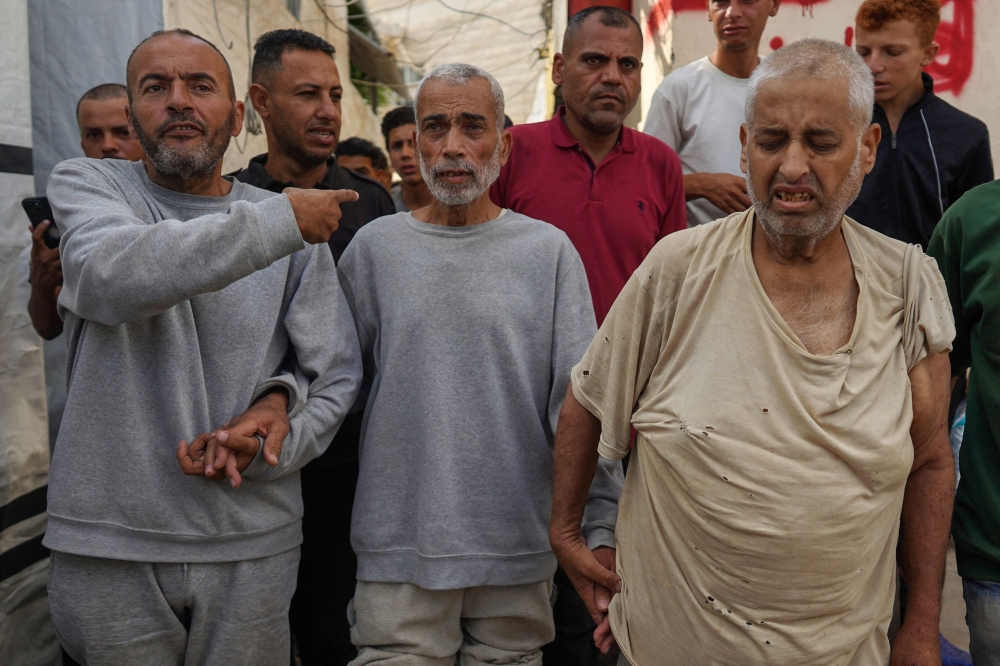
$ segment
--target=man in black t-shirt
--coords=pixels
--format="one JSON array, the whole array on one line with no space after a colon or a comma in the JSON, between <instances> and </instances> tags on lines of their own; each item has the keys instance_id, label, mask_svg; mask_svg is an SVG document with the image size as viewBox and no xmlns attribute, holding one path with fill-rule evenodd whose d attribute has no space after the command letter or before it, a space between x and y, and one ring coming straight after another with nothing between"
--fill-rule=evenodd
<instances>
[{"instance_id":1,"label":"man in black t-shirt","mask_svg":"<svg viewBox=\"0 0 1000 666\"><path fill-rule=\"evenodd\" d=\"M359 201L343 204L340 226L328 242L337 262L356 232L370 220L396 212L392 199L380 183L340 167L333 155L341 128L341 80L333 58L334 47L318 36L299 30L284 29L263 34L256 42L252 70L251 102L261 117L267 134L268 153L253 158L247 168L233 175L237 180L278 193L287 187L356 190ZM348 633L347 606L354 593L357 562L350 543L350 523L358 471L358 452L362 410L347 416L327 451L300 470L304 510L302 525L303 537L297 587L289 613L292 635L303 666L347 664L356 654Z\"/></svg>"},{"instance_id":2,"label":"man in black t-shirt","mask_svg":"<svg viewBox=\"0 0 1000 666\"><path fill-rule=\"evenodd\" d=\"M333 154L338 141L341 125L341 98L343 91L336 63L333 59L334 47L320 37L301 30L283 29L264 34L256 42L252 70L251 102L261 117L267 134L268 153L252 158L247 168L234 175L237 180L278 193L287 187L327 189L352 189L358 192L360 200L342 206L343 215L338 231L331 237L330 244L335 260L339 260L341 254L360 227L375 218L394 213L396 208L380 183L339 166Z\"/></svg>"}]
</instances>

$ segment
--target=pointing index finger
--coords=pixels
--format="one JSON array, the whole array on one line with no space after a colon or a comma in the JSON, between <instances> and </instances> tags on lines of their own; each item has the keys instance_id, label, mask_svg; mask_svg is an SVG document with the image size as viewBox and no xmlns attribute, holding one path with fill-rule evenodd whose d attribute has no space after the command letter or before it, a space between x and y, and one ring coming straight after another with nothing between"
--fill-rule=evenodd
<instances>
[{"instance_id":1,"label":"pointing index finger","mask_svg":"<svg viewBox=\"0 0 1000 666\"><path fill-rule=\"evenodd\" d=\"M346 190L336 190L332 191L335 199L338 203L357 201L361 196L355 190L344 189Z\"/></svg>"}]
</instances>

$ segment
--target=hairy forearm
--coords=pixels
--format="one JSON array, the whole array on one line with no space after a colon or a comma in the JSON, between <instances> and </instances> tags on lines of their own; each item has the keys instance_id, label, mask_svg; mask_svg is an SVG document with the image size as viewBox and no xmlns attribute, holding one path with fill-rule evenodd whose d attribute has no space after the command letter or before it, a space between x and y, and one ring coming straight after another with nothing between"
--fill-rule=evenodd
<instances>
[{"instance_id":1,"label":"hairy forearm","mask_svg":"<svg viewBox=\"0 0 1000 666\"><path fill-rule=\"evenodd\" d=\"M45 340L52 340L63 332L63 322L58 314L54 299L46 299L36 292L36 288L32 287L31 293L28 304L28 313L33 326L38 334Z\"/></svg>"},{"instance_id":2,"label":"hairy forearm","mask_svg":"<svg viewBox=\"0 0 1000 666\"><path fill-rule=\"evenodd\" d=\"M950 532L955 479L954 465L950 455L950 447L947 442L937 442L934 449L948 454L933 457L911 473L906 485L902 514L901 539L901 564L903 576L907 583L908 594L906 622L915 622L937 635L940 614L942 582Z\"/></svg>"},{"instance_id":3,"label":"hairy forearm","mask_svg":"<svg viewBox=\"0 0 1000 666\"><path fill-rule=\"evenodd\" d=\"M554 479L552 513L550 528L550 536L553 541L579 538L582 520L591 485L595 475L598 459L598 446L601 430L600 421L583 407L574 397L570 386L563 404L558 423L555 444Z\"/></svg>"}]
</instances>

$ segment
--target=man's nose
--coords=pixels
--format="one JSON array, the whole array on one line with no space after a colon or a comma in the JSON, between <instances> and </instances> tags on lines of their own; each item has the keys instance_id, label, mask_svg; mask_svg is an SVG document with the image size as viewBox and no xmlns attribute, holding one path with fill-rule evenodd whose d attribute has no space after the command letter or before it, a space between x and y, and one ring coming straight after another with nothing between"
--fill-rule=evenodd
<instances>
[{"instance_id":1,"label":"man's nose","mask_svg":"<svg viewBox=\"0 0 1000 666\"><path fill-rule=\"evenodd\" d=\"M446 136L444 148L444 153L449 156L454 157L458 157L464 155L465 147L465 141L460 127L456 126L451 127Z\"/></svg>"},{"instance_id":2,"label":"man's nose","mask_svg":"<svg viewBox=\"0 0 1000 666\"><path fill-rule=\"evenodd\" d=\"M779 171L787 183L796 184L802 179L809 174L810 170L808 163L809 150L800 143L795 141L790 144L786 152Z\"/></svg>"},{"instance_id":3,"label":"man's nose","mask_svg":"<svg viewBox=\"0 0 1000 666\"><path fill-rule=\"evenodd\" d=\"M338 115L338 109L331 98L327 96L322 96L321 103L315 114L316 118L321 120L328 121L335 119Z\"/></svg>"},{"instance_id":4,"label":"man's nose","mask_svg":"<svg viewBox=\"0 0 1000 666\"><path fill-rule=\"evenodd\" d=\"M742 8L740 0L731 0L727 9L726 14L729 18L738 18L742 16Z\"/></svg>"},{"instance_id":5,"label":"man's nose","mask_svg":"<svg viewBox=\"0 0 1000 666\"><path fill-rule=\"evenodd\" d=\"M622 81L622 76L620 64L617 60L612 59L602 68L601 72L600 83L607 85L620 85Z\"/></svg>"},{"instance_id":6,"label":"man's nose","mask_svg":"<svg viewBox=\"0 0 1000 666\"><path fill-rule=\"evenodd\" d=\"M119 152L119 147L114 138L113 134L110 132L104 132L101 147L102 153L106 156L114 155Z\"/></svg>"},{"instance_id":7,"label":"man's nose","mask_svg":"<svg viewBox=\"0 0 1000 666\"><path fill-rule=\"evenodd\" d=\"M173 81L170 85L167 100L168 107L175 112L181 112L193 110L192 96L187 86L181 79Z\"/></svg>"}]
</instances>

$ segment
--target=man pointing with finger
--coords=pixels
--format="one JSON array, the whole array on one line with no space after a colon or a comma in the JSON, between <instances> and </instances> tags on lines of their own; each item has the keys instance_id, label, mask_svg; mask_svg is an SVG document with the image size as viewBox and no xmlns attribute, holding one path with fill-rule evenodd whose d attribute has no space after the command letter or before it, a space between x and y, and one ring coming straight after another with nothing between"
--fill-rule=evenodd
<instances>
[{"instance_id":1,"label":"man pointing with finger","mask_svg":"<svg viewBox=\"0 0 1000 666\"><path fill-rule=\"evenodd\" d=\"M58 300L70 347L68 398L51 470L49 497L50 522L44 544L53 551L49 601L59 639L72 658L87 664L276 664L287 660L290 649L287 615L299 556L301 505L298 469L325 450L359 391L361 365L357 336L326 243L339 224L341 203L358 199L356 192L289 190L278 195L220 177L223 152L242 126L243 106L236 100L229 65L213 45L188 31L156 32L133 51L127 67L130 121L148 156L147 164L77 159L56 166L47 191L62 238L63 289ZM203 446L214 440L237 452L230 460L210 460Z\"/></svg>"}]
</instances>

